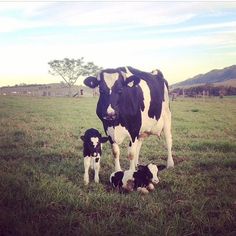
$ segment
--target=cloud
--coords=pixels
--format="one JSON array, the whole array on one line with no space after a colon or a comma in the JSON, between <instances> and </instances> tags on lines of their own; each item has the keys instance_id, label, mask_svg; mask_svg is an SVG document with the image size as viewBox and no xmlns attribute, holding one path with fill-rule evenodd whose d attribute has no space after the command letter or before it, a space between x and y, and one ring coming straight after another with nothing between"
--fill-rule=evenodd
<instances>
[{"instance_id":1,"label":"cloud","mask_svg":"<svg viewBox=\"0 0 236 236\"><path fill-rule=\"evenodd\" d=\"M235 9L236 4L228 3L223 3L183 2L8 2L0 2L0 12L2 16L0 20L1 23L0 32L7 32L24 29L50 26L55 27L68 26L66 27L85 26L96 26L103 27L107 26L112 27L121 26L138 27L168 25L176 25L196 17L204 12L209 12L209 14L215 14L220 12L224 9Z\"/></svg>"},{"instance_id":2,"label":"cloud","mask_svg":"<svg viewBox=\"0 0 236 236\"><path fill-rule=\"evenodd\" d=\"M205 24L197 25L186 27L180 27L169 29L163 29L158 32L160 33L170 33L187 32L201 31L206 30L212 30L223 29L224 31L229 28L236 29L236 21L232 21L230 22L223 22L211 24ZM236 30L234 31L235 33L236 31Z\"/></svg>"}]
</instances>

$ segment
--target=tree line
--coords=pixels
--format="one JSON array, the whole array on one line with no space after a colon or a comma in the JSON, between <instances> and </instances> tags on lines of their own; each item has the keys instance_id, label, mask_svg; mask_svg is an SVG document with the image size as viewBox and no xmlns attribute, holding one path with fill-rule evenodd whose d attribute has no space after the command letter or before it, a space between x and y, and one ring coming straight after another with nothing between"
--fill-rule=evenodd
<instances>
[{"instance_id":1,"label":"tree line","mask_svg":"<svg viewBox=\"0 0 236 236\"><path fill-rule=\"evenodd\" d=\"M180 88L172 89L171 92L172 94L181 95L192 97L203 96L229 96L236 95L236 87L231 86L227 86L227 87L222 85L218 86L216 86L212 84L206 84L198 86L186 88Z\"/></svg>"}]
</instances>

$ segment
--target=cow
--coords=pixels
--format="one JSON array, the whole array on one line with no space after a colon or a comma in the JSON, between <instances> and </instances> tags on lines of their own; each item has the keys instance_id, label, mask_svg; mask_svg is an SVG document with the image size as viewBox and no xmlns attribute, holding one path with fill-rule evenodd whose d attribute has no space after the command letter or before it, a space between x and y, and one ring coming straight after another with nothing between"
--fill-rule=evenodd
<instances>
[{"instance_id":1,"label":"cow","mask_svg":"<svg viewBox=\"0 0 236 236\"><path fill-rule=\"evenodd\" d=\"M147 165L138 165L138 170L136 171L130 170L113 172L110 177L110 182L112 185L114 187L121 191L121 190L125 190L129 192L133 191L134 190L140 191L140 192L145 194L150 192L149 191L155 190L154 189L154 185L152 184L157 184L159 183L158 172L166 168L166 166L164 165L156 165L151 163Z\"/></svg>"},{"instance_id":2,"label":"cow","mask_svg":"<svg viewBox=\"0 0 236 236\"><path fill-rule=\"evenodd\" d=\"M169 106L168 83L164 78L162 72L158 70L154 70L152 73L144 72L129 66L130 67L121 67L114 69L105 69L100 71L96 77L92 76L87 77L84 81L85 85L91 88L99 87L100 96L97 105L96 113L100 120L102 121L104 129L109 138L111 144L115 162L115 170L117 171L121 170L119 158L120 156L120 151L119 146L127 136L129 138L128 157L130 161L130 169L134 170L138 163L140 149L144 139L152 134L160 136L163 129L167 146L168 155L167 162L167 168L175 166L172 156L171 112Z\"/></svg>"},{"instance_id":3,"label":"cow","mask_svg":"<svg viewBox=\"0 0 236 236\"><path fill-rule=\"evenodd\" d=\"M85 134L80 137L83 142L83 146L84 166L85 171L84 174L84 182L86 186L89 182L89 168L91 167L95 172L94 179L97 184L99 181L100 160L102 153L102 143L104 143L108 141L108 137L102 137L98 130L92 128L87 130L83 133Z\"/></svg>"}]
</instances>

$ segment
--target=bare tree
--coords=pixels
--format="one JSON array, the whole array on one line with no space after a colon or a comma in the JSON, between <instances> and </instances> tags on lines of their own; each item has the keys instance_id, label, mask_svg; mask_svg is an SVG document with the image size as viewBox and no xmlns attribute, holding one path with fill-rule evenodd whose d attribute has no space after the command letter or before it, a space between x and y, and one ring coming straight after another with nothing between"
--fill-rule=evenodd
<instances>
[{"instance_id":1,"label":"bare tree","mask_svg":"<svg viewBox=\"0 0 236 236\"><path fill-rule=\"evenodd\" d=\"M64 80L66 84L69 89L69 96L71 96L71 89L72 87L76 82L80 76L94 75L103 68L96 66L93 62L89 62L85 63L83 57L82 57L78 59L73 59L65 58L62 60L55 60L51 61L48 63L50 67L49 73L53 75L59 76Z\"/></svg>"}]
</instances>

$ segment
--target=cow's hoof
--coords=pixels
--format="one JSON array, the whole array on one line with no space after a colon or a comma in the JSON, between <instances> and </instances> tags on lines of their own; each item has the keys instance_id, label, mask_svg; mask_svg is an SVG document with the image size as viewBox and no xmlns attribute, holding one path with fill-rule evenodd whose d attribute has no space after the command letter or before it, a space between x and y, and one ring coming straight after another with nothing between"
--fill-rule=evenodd
<instances>
[{"instance_id":1,"label":"cow's hoof","mask_svg":"<svg viewBox=\"0 0 236 236\"><path fill-rule=\"evenodd\" d=\"M169 161L168 163L167 161L167 169L175 167L174 166L174 162L173 161Z\"/></svg>"}]
</instances>

